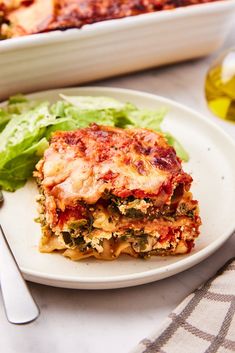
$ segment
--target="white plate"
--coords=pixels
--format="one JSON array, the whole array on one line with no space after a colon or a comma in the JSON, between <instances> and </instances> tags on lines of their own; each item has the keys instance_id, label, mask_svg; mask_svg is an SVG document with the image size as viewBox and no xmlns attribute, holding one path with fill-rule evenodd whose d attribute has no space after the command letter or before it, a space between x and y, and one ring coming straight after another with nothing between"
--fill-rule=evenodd
<instances>
[{"instance_id":1,"label":"white plate","mask_svg":"<svg viewBox=\"0 0 235 353\"><path fill-rule=\"evenodd\" d=\"M108 262L91 259L78 262L74 262L58 254L40 254L37 247L40 236L40 226L32 220L37 216L36 209L35 196L37 192L36 187L33 181L29 182L26 186L15 193L4 193L6 202L0 213L2 224L14 253L24 274L25 278L33 282L62 287L88 289L100 289L126 287L146 283L168 277L186 269L198 263L210 255L226 241L235 228L234 206L235 188L235 143L222 130L199 114L179 104L161 97L131 90L88 87L57 90L37 93L29 97L44 99L52 101L58 99L58 93L88 95L107 95L123 101L129 101L141 107L158 108L163 106L168 108L169 112L164 122L164 128L174 134L185 147L190 154L190 161L184 165L184 169L193 175L194 180L193 191L195 198L199 200L202 220L201 234L192 253L184 256L168 257L154 257L150 260L135 259L124 256L113 262Z\"/></svg>"}]
</instances>

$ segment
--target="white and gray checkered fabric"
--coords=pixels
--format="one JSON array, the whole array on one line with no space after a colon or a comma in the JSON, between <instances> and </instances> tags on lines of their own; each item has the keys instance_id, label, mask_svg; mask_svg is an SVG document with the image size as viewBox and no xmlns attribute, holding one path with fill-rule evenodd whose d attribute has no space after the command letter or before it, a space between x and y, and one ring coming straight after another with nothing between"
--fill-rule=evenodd
<instances>
[{"instance_id":1,"label":"white and gray checkered fabric","mask_svg":"<svg viewBox=\"0 0 235 353\"><path fill-rule=\"evenodd\" d=\"M230 353L235 352L235 258L233 258L212 278L204 285L191 294L171 313L164 323L159 331L147 339L142 340L132 353Z\"/></svg>"}]
</instances>

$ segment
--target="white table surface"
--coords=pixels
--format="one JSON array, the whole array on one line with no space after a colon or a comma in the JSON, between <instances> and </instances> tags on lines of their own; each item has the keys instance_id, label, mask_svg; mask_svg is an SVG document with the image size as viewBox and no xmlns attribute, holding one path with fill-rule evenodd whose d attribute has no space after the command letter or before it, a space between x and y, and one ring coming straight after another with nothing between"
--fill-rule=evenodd
<instances>
[{"instance_id":1,"label":"white table surface","mask_svg":"<svg viewBox=\"0 0 235 353\"><path fill-rule=\"evenodd\" d=\"M158 282L131 288L101 291L88 291L61 289L30 283L30 288L41 309L41 315L36 322L23 326L15 326L8 323L5 318L3 307L0 302L0 353L7 353L103 353L126 353L148 334L159 327L166 316L192 291L211 276L222 265L231 257L235 255L235 234L226 243L221 249L200 264L182 273ZM208 67L214 56L161 68L152 69L147 71L104 81L98 85L122 87L141 90L158 94L175 100L195 109L222 126L235 140L235 124L227 123L212 116L207 108L203 93L204 78ZM235 45L235 25L225 44L224 49Z\"/></svg>"}]
</instances>

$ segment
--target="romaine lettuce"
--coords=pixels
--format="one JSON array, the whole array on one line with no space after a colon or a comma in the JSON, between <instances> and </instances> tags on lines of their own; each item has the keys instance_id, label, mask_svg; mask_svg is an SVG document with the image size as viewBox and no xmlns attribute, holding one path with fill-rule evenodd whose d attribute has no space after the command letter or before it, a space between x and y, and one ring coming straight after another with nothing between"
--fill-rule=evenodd
<instances>
[{"instance_id":1,"label":"romaine lettuce","mask_svg":"<svg viewBox=\"0 0 235 353\"><path fill-rule=\"evenodd\" d=\"M58 125L66 122L67 118L59 118L53 115L49 112L48 103L38 103L38 105L21 114L13 114L4 129L0 134L0 188L7 190L13 191L23 185L29 176L31 176L36 163L43 153L48 144L45 136L49 127Z\"/></svg>"}]
</instances>

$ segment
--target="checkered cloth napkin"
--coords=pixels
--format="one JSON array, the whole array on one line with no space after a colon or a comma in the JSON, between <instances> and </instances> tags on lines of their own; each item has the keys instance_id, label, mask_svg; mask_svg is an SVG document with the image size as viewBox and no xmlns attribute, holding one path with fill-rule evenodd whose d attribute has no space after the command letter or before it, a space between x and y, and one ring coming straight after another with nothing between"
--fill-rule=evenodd
<instances>
[{"instance_id":1,"label":"checkered cloth napkin","mask_svg":"<svg viewBox=\"0 0 235 353\"><path fill-rule=\"evenodd\" d=\"M131 353L230 353L235 352L235 257L228 262L224 266L216 275L190 295L171 313L164 323L160 330L147 339L142 340L137 347Z\"/></svg>"}]
</instances>

